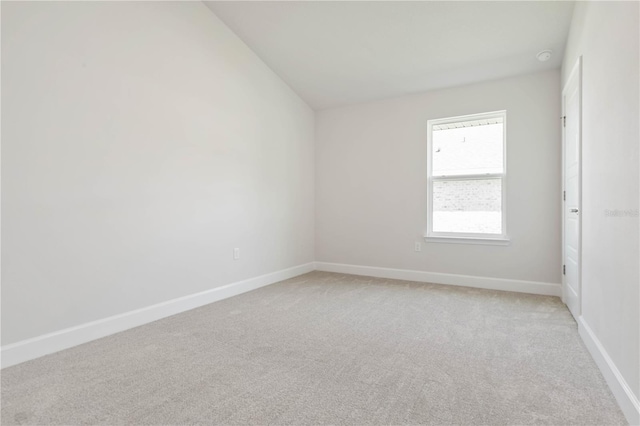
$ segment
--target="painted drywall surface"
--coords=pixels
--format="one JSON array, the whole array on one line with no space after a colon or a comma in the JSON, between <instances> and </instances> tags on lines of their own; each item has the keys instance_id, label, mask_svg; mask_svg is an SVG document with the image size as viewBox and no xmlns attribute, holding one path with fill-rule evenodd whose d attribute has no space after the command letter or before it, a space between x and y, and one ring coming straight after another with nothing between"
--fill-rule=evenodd
<instances>
[{"instance_id":1,"label":"painted drywall surface","mask_svg":"<svg viewBox=\"0 0 640 426\"><path fill-rule=\"evenodd\" d=\"M560 283L561 257L560 193L561 189L560 79L559 70L546 72L456 88L320 111L316 117L316 255L318 261L555 283ZM507 224L512 243L508 246L495 246L424 243L423 236L426 230L426 214L427 120L499 110L507 110ZM422 242L422 252L414 252L414 242Z\"/></svg>"},{"instance_id":2,"label":"painted drywall surface","mask_svg":"<svg viewBox=\"0 0 640 426\"><path fill-rule=\"evenodd\" d=\"M2 4L2 345L7 344L314 260L314 112L200 2L27 2ZM233 247L241 248L241 259L233 261Z\"/></svg>"},{"instance_id":3,"label":"painted drywall surface","mask_svg":"<svg viewBox=\"0 0 640 426\"><path fill-rule=\"evenodd\" d=\"M582 314L585 321L591 328L637 397L640 393L640 276L639 220L637 214L639 207L639 159L640 139L639 62L640 38L639 25L640 5L636 2L577 2L562 72L565 83L578 57L582 55L583 61L582 214Z\"/></svg>"}]
</instances>

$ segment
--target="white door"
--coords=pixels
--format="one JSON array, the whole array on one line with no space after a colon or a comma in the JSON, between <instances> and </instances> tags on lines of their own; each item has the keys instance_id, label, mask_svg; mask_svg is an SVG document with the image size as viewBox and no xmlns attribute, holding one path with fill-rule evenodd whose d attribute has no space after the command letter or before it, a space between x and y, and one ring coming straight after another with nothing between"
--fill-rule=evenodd
<instances>
[{"instance_id":1,"label":"white door","mask_svg":"<svg viewBox=\"0 0 640 426\"><path fill-rule=\"evenodd\" d=\"M581 313L581 172L581 56L574 67L563 91L562 97L563 103L563 257L563 300L577 321Z\"/></svg>"}]
</instances>

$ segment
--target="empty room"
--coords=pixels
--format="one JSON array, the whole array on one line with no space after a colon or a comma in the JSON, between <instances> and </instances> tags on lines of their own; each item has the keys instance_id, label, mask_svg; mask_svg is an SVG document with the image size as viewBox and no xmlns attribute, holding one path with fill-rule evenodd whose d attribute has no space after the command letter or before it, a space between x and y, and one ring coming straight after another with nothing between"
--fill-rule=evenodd
<instances>
[{"instance_id":1,"label":"empty room","mask_svg":"<svg viewBox=\"0 0 640 426\"><path fill-rule=\"evenodd\" d=\"M639 425L640 414L640 1L7 1L1 1L1 424L6 425L339 425Z\"/></svg>"}]
</instances>

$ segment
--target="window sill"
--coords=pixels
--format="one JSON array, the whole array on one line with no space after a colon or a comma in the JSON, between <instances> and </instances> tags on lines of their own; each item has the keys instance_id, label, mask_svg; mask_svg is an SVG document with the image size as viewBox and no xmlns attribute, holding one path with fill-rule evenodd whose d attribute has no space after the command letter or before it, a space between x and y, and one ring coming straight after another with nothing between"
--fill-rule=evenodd
<instances>
[{"instance_id":1,"label":"window sill","mask_svg":"<svg viewBox=\"0 0 640 426\"><path fill-rule=\"evenodd\" d=\"M430 243L442 243L482 245L487 245L506 246L510 245L510 238L485 238L463 237L454 237L446 236L448 237L432 236L425 236L424 238L425 242Z\"/></svg>"}]
</instances>

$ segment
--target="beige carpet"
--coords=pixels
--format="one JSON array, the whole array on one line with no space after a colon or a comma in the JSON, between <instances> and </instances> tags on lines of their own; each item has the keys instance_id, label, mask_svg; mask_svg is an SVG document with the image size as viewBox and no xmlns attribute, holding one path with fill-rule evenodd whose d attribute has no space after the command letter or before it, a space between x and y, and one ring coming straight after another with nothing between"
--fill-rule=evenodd
<instances>
[{"instance_id":1,"label":"beige carpet","mask_svg":"<svg viewBox=\"0 0 640 426\"><path fill-rule=\"evenodd\" d=\"M328 273L314 272L211 305L7 369L2 371L2 424L430 424L491 425L550 424L603 425L626 424L623 415L578 336L575 322L558 298L397 281Z\"/></svg>"}]
</instances>

